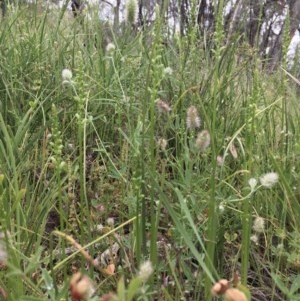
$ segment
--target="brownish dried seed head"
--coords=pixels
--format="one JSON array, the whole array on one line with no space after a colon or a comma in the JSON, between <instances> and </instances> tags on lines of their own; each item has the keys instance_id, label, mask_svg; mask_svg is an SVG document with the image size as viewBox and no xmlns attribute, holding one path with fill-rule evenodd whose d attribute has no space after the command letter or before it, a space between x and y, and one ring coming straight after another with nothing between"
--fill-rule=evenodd
<instances>
[{"instance_id":1,"label":"brownish dried seed head","mask_svg":"<svg viewBox=\"0 0 300 301\"><path fill-rule=\"evenodd\" d=\"M164 101L160 99L161 100L158 100L156 104L157 104L158 111L162 113L169 113L171 111L171 107Z\"/></svg>"},{"instance_id":2,"label":"brownish dried seed head","mask_svg":"<svg viewBox=\"0 0 300 301\"><path fill-rule=\"evenodd\" d=\"M220 294L221 288L221 284L219 283L215 283L212 288L211 290L211 294L214 296L216 296Z\"/></svg>"},{"instance_id":3,"label":"brownish dried seed head","mask_svg":"<svg viewBox=\"0 0 300 301\"><path fill-rule=\"evenodd\" d=\"M219 295L223 295L225 292L229 287L229 281L225 279L222 279L220 280L216 283L214 285L211 290L212 295L214 296Z\"/></svg>"},{"instance_id":4,"label":"brownish dried seed head","mask_svg":"<svg viewBox=\"0 0 300 301\"><path fill-rule=\"evenodd\" d=\"M101 204L97 204L93 207L95 211L100 212L102 213L106 211L105 205L100 203Z\"/></svg>"},{"instance_id":5,"label":"brownish dried seed head","mask_svg":"<svg viewBox=\"0 0 300 301\"><path fill-rule=\"evenodd\" d=\"M226 290L224 294L226 300L229 301L247 301L246 295L241 291L235 288L230 288Z\"/></svg>"},{"instance_id":6,"label":"brownish dried seed head","mask_svg":"<svg viewBox=\"0 0 300 301\"><path fill-rule=\"evenodd\" d=\"M198 114L197 108L195 106L191 106L187 109L187 113L186 124L188 129L192 129L199 128L201 124L201 122L200 118Z\"/></svg>"},{"instance_id":7,"label":"brownish dried seed head","mask_svg":"<svg viewBox=\"0 0 300 301\"><path fill-rule=\"evenodd\" d=\"M82 273L78 272L71 277L70 284L70 293L73 301L82 301L87 300L92 297L95 292L95 289L91 280L88 276L82 274Z\"/></svg>"},{"instance_id":8,"label":"brownish dried seed head","mask_svg":"<svg viewBox=\"0 0 300 301\"><path fill-rule=\"evenodd\" d=\"M227 290L229 287L229 281L226 279L223 279L219 280L219 283L223 286L221 287L225 287Z\"/></svg>"},{"instance_id":9,"label":"brownish dried seed head","mask_svg":"<svg viewBox=\"0 0 300 301\"><path fill-rule=\"evenodd\" d=\"M110 293L103 295L100 299L100 301L112 301L117 300L117 296L114 294L110 292Z\"/></svg>"},{"instance_id":10,"label":"brownish dried seed head","mask_svg":"<svg viewBox=\"0 0 300 301\"><path fill-rule=\"evenodd\" d=\"M217 158L217 165L219 166L223 166L224 164L224 158L222 156L218 155Z\"/></svg>"}]
</instances>

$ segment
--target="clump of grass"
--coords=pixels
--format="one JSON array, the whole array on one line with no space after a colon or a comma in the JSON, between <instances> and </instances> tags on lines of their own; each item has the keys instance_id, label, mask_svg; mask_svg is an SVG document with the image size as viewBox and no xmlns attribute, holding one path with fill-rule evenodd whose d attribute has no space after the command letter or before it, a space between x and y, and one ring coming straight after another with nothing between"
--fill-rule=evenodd
<instances>
[{"instance_id":1,"label":"clump of grass","mask_svg":"<svg viewBox=\"0 0 300 301\"><path fill-rule=\"evenodd\" d=\"M292 300L298 287L296 273L299 266L299 205L297 199L299 136L297 92L288 80L294 76L284 72L284 85L276 85L282 77L281 71L268 76L259 66L259 59L248 54L238 40L226 45L223 32L222 10L216 12L217 17L214 49L199 49L196 27L189 28L188 37L173 34L166 48L164 32L166 25L159 16L153 25L138 33L132 28L133 16L121 35L98 20L79 22L68 17L65 8L56 14L50 11L28 18L21 9L13 10L1 24L1 66L0 93L2 101L0 115L0 213L1 229L0 258L0 294L8 300L50 300L69 299L70 278L73 298L88 299L93 295L111 300L131 300L137 296L144 300L212 299L212 284L222 289L219 279L228 278L227 300L235 300L231 293L241 296L236 289L253 294L264 294L267 299L279 300L283 295ZM150 259L151 271L144 279L140 269ZM107 28L109 41L101 33L98 28ZM157 6L156 16L165 15Z\"/></svg>"}]
</instances>

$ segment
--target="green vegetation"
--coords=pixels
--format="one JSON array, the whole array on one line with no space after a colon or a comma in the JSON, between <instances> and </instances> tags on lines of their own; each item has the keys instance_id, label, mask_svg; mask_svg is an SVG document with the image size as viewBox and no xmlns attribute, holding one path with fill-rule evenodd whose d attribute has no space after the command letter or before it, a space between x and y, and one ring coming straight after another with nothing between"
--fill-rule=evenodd
<instances>
[{"instance_id":1,"label":"green vegetation","mask_svg":"<svg viewBox=\"0 0 300 301\"><path fill-rule=\"evenodd\" d=\"M94 15L90 21L69 17L66 10L41 12L26 9L12 9L0 24L0 219L1 226L0 263L0 300L7 294L7 300L71 300L69 293L70 277L78 271L89 276L80 279L89 285L90 278L94 283L96 299L110 292L116 293L105 297L109 300L212 300L211 287L223 277L240 287L249 287L252 300L299 300L300 232L299 176L300 124L297 85L291 75L282 69L272 74L263 71L255 50L237 38L229 43L224 42L221 20L217 20L215 37L198 38L197 29L191 27L185 36L166 36L167 26L158 18L152 26L141 32L124 25L121 34L114 33ZM153 269L145 278L140 271L150 259Z\"/></svg>"}]
</instances>

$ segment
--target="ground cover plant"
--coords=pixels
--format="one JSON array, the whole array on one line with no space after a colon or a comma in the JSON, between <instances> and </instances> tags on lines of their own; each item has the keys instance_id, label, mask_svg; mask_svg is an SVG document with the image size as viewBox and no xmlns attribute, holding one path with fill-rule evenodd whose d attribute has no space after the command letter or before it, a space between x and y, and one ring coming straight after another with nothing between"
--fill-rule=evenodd
<instances>
[{"instance_id":1,"label":"ground cover plant","mask_svg":"<svg viewBox=\"0 0 300 301\"><path fill-rule=\"evenodd\" d=\"M65 7L57 11L11 7L0 25L0 202L1 239L0 250L0 297L6 300L208 300L214 299L241 300L260 300L300 300L300 279L297 274L300 266L299 239L299 139L298 83L296 78L286 70L285 57L277 71L270 74L264 70L255 50L237 36L229 43L223 39L222 13L218 13L215 32L208 44L198 38L197 30L192 26L185 35L166 35L167 26L159 16L151 27L139 30L126 23L116 32L90 13L89 19L71 17ZM156 16L164 15L157 7Z\"/></svg>"}]
</instances>

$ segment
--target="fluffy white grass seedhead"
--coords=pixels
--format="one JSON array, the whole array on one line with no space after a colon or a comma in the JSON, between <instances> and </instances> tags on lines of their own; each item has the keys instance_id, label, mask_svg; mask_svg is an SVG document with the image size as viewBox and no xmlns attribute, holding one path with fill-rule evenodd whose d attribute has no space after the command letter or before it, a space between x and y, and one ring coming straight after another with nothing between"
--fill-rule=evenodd
<instances>
[{"instance_id":1,"label":"fluffy white grass seedhead","mask_svg":"<svg viewBox=\"0 0 300 301\"><path fill-rule=\"evenodd\" d=\"M260 177L260 181L261 185L267 188L270 188L274 186L278 181L278 174L274 172L270 172L265 174Z\"/></svg>"},{"instance_id":2,"label":"fluffy white grass seedhead","mask_svg":"<svg viewBox=\"0 0 300 301\"><path fill-rule=\"evenodd\" d=\"M171 67L167 67L163 70L163 74L167 76L171 76L173 73L173 69Z\"/></svg>"},{"instance_id":3,"label":"fluffy white grass seedhead","mask_svg":"<svg viewBox=\"0 0 300 301\"><path fill-rule=\"evenodd\" d=\"M111 217L107 219L107 224L110 226L114 226L114 218L111 218Z\"/></svg>"},{"instance_id":4,"label":"fluffy white grass seedhead","mask_svg":"<svg viewBox=\"0 0 300 301\"><path fill-rule=\"evenodd\" d=\"M257 180L254 178L250 178L248 182L250 186L252 192L254 190L257 184Z\"/></svg>"},{"instance_id":5,"label":"fluffy white grass seedhead","mask_svg":"<svg viewBox=\"0 0 300 301\"><path fill-rule=\"evenodd\" d=\"M258 240L259 240L258 236L255 234L253 234L250 238L250 239L256 246L258 244Z\"/></svg>"},{"instance_id":6,"label":"fluffy white grass seedhead","mask_svg":"<svg viewBox=\"0 0 300 301\"><path fill-rule=\"evenodd\" d=\"M72 71L68 69L63 69L62 72L62 77L63 81L71 81L73 74L72 76Z\"/></svg>"},{"instance_id":7,"label":"fluffy white grass seedhead","mask_svg":"<svg viewBox=\"0 0 300 301\"><path fill-rule=\"evenodd\" d=\"M147 281L149 277L150 277L153 272L153 268L152 263L148 260L141 264L138 274L138 276L141 280L146 281Z\"/></svg>"},{"instance_id":8,"label":"fluffy white grass seedhead","mask_svg":"<svg viewBox=\"0 0 300 301\"><path fill-rule=\"evenodd\" d=\"M194 106L190 106L187 110L187 115L186 124L188 129L192 129L199 128L201 124L201 122L200 118L198 114L197 108Z\"/></svg>"},{"instance_id":9,"label":"fluffy white grass seedhead","mask_svg":"<svg viewBox=\"0 0 300 301\"><path fill-rule=\"evenodd\" d=\"M199 133L198 133L195 145L198 150L203 151L204 151L209 147L210 143L210 135L208 131L206 130L204 130Z\"/></svg>"},{"instance_id":10,"label":"fluffy white grass seedhead","mask_svg":"<svg viewBox=\"0 0 300 301\"><path fill-rule=\"evenodd\" d=\"M113 53L114 52L116 48L114 44L112 43L108 43L106 47L106 52L109 53Z\"/></svg>"},{"instance_id":11,"label":"fluffy white grass seedhead","mask_svg":"<svg viewBox=\"0 0 300 301\"><path fill-rule=\"evenodd\" d=\"M257 233L263 233L265 229L265 220L261 217L256 217L253 224L253 230Z\"/></svg>"}]
</instances>

